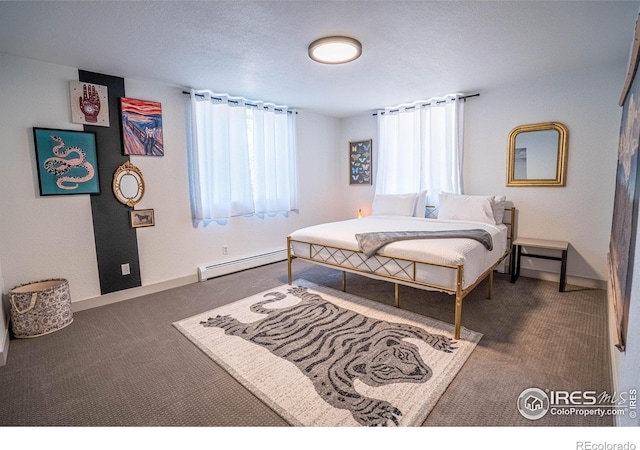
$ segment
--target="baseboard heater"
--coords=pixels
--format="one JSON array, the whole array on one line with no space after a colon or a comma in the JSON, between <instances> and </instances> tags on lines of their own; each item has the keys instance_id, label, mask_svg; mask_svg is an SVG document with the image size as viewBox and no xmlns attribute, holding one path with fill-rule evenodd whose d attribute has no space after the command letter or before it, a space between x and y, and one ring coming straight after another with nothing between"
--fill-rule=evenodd
<instances>
[{"instance_id":1,"label":"baseboard heater","mask_svg":"<svg viewBox=\"0 0 640 450\"><path fill-rule=\"evenodd\" d=\"M199 281L205 281L212 278L240 271L253 268L272 263L282 261L287 259L287 251L284 249L234 260L217 263L209 265L198 266L198 277Z\"/></svg>"}]
</instances>

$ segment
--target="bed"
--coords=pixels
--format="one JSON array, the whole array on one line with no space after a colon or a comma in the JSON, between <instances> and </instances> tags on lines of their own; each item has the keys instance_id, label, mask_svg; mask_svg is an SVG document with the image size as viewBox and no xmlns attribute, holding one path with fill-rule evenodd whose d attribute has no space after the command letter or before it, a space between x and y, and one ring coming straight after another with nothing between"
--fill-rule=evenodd
<instances>
[{"instance_id":1,"label":"bed","mask_svg":"<svg viewBox=\"0 0 640 450\"><path fill-rule=\"evenodd\" d=\"M343 271L343 290L346 290L346 272L356 273L370 278L391 281L395 286L395 306L399 307L399 284L427 290L444 292L455 296L454 338L459 339L462 320L462 304L464 297L489 276L488 299L492 296L494 270L510 256L512 242L515 235L516 208L503 197L441 194L438 219L423 218L419 194L413 194L413 203L402 196L375 196L371 215L363 218L327 223L299 229L287 236L288 282L292 285L292 261L297 258ZM363 246L364 238L386 236L389 232L389 242L376 250ZM466 233L482 234L484 240L466 237ZM396 241L393 236L407 234L402 232L415 233L415 239L411 233Z\"/></svg>"}]
</instances>

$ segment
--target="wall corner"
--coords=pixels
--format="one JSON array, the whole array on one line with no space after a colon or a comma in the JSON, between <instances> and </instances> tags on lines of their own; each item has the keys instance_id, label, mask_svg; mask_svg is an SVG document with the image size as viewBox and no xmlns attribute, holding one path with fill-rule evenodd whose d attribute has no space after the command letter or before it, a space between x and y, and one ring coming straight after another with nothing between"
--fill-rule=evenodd
<instances>
[{"instance_id":1,"label":"wall corner","mask_svg":"<svg viewBox=\"0 0 640 450\"><path fill-rule=\"evenodd\" d=\"M4 325L4 329L0 330L1 333L0 338L0 367L6 365L7 359L8 359L9 343L10 339L9 338L9 331L8 324Z\"/></svg>"}]
</instances>

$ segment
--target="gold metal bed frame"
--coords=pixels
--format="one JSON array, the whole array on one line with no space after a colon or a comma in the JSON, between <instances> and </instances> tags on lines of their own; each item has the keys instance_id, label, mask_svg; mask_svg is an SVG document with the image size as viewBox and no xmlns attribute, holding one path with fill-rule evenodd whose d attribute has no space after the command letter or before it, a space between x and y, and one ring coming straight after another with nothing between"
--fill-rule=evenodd
<instances>
[{"instance_id":1,"label":"gold metal bed frame","mask_svg":"<svg viewBox=\"0 0 640 450\"><path fill-rule=\"evenodd\" d=\"M493 272L511 253L512 243L515 238L516 207L505 208L505 220L508 214L509 222L503 221L508 229L508 244L505 252L496 263L479 276L476 281L463 290L463 282L464 264L452 265L424 262L378 255L368 258L358 251L297 240L287 236L288 285L292 285L292 261L297 258L321 265L340 269L343 273L342 291L346 291L346 273L351 272L371 278L394 282L395 301L394 305L399 308L399 284L421 289L444 292L451 295L455 294L455 306L454 339L460 339L460 330L462 319L462 303L465 296L470 292L489 275L489 282L487 299L491 299L493 292ZM422 282L416 279L416 265L434 266L456 271L456 288ZM309 245L309 255L294 255L292 246L293 242L297 242ZM371 267L372 263L385 270L386 274L375 273ZM352 267L344 267L339 260L352 262ZM353 264L354 259L358 264Z\"/></svg>"}]
</instances>

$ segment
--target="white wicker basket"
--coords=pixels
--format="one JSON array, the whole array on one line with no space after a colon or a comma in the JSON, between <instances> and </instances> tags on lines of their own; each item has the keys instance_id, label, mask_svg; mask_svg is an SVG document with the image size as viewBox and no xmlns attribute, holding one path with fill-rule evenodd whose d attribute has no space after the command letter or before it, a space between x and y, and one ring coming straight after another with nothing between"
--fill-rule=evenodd
<instances>
[{"instance_id":1,"label":"white wicker basket","mask_svg":"<svg viewBox=\"0 0 640 450\"><path fill-rule=\"evenodd\" d=\"M73 316L68 281L64 279L48 279L16 286L9 291L10 314L13 334L17 338L27 338L41 336L65 327L73 321Z\"/></svg>"}]
</instances>

